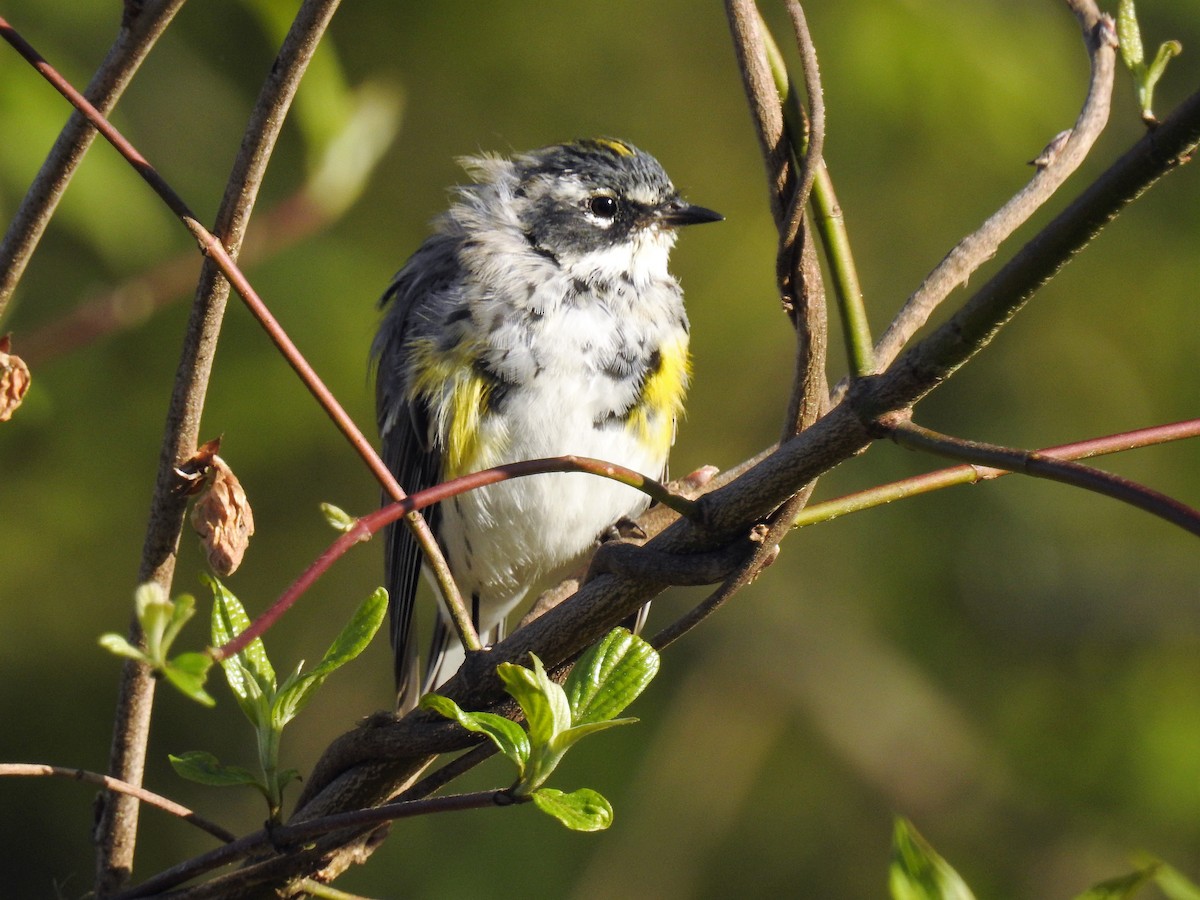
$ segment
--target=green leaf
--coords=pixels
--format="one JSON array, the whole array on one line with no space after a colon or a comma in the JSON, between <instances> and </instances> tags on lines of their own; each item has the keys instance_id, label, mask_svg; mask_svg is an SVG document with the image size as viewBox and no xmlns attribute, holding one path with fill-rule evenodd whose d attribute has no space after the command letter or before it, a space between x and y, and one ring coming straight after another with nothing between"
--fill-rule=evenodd
<instances>
[{"instance_id":1,"label":"green leaf","mask_svg":"<svg viewBox=\"0 0 1200 900\"><path fill-rule=\"evenodd\" d=\"M135 611L144 636L146 647L146 655L152 665L158 665L165 659L166 651L163 638L174 612L174 608L161 585L155 582L147 582L138 586L135 591Z\"/></svg>"},{"instance_id":2,"label":"green leaf","mask_svg":"<svg viewBox=\"0 0 1200 900\"><path fill-rule=\"evenodd\" d=\"M387 614L388 602L388 592L382 587L378 587L358 608L349 622L331 645L315 670L328 674L357 657L369 644L381 626Z\"/></svg>"},{"instance_id":3,"label":"green leaf","mask_svg":"<svg viewBox=\"0 0 1200 900\"><path fill-rule=\"evenodd\" d=\"M168 681L181 691L185 695L207 707L215 706L215 701L204 689L208 672L213 663L213 659L207 653L189 652L174 657L165 664L163 672Z\"/></svg>"},{"instance_id":4,"label":"green leaf","mask_svg":"<svg viewBox=\"0 0 1200 900\"><path fill-rule=\"evenodd\" d=\"M893 900L974 900L974 896L963 880L946 861L942 859L906 819L898 816L895 822L892 860L889 873L889 886Z\"/></svg>"},{"instance_id":5,"label":"green leaf","mask_svg":"<svg viewBox=\"0 0 1200 900\"><path fill-rule=\"evenodd\" d=\"M288 678L281 687L272 704L271 717L273 727L280 730L284 727L302 710L325 679L315 672L301 674L299 673Z\"/></svg>"},{"instance_id":6,"label":"green leaf","mask_svg":"<svg viewBox=\"0 0 1200 900\"><path fill-rule=\"evenodd\" d=\"M1144 117L1152 117L1153 93L1158 82L1161 78L1169 61L1182 52L1182 46L1179 41L1171 40L1160 45L1153 61L1139 80L1138 87L1138 95Z\"/></svg>"},{"instance_id":7,"label":"green leaf","mask_svg":"<svg viewBox=\"0 0 1200 900\"><path fill-rule=\"evenodd\" d=\"M195 615L195 598L189 594L182 594L176 598L173 604L172 613L162 638L163 648L164 653L168 652L184 625Z\"/></svg>"},{"instance_id":8,"label":"green leaf","mask_svg":"<svg viewBox=\"0 0 1200 900\"><path fill-rule=\"evenodd\" d=\"M569 728L555 735L548 744L550 751L560 757L576 743L583 738L595 733L614 727L635 723L639 720L633 716L601 722L590 722Z\"/></svg>"},{"instance_id":9,"label":"green leaf","mask_svg":"<svg viewBox=\"0 0 1200 900\"><path fill-rule=\"evenodd\" d=\"M456 721L463 727L473 732L486 735L504 755L517 765L519 773L523 773L530 754L530 744L528 735L518 724L502 716L485 712L473 713L464 712L452 699L433 693L423 696L419 705Z\"/></svg>"},{"instance_id":10,"label":"green leaf","mask_svg":"<svg viewBox=\"0 0 1200 900\"><path fill-rule=\"evenodd\" d=\"M369 596L355 612L350 621L334 641L318 665L311 672L290 677L280 689L273 704L272 719L278 728L282 728L300 712L329 675L358 656L369 644L381 626L387 614L388 594L381 586Z\"/></svg>"},{"instance_id":11,"label":"green leaf","mask_svg":"<svg viewBox=\"0 0 1200 900\"><path fill-rule=\"evenodd\" d=\"M222 670L238 704L240 709L257 731L268 727L271 720L272 697L267 694L254 675L245 665L242 656L238 655L221 661Z\"/></svg>"},{"instance_id":12,"label":"green leaf","mask_svg":"<svg viewBox=\"0 0 1200 900\"><path fill-rule=\"evenodd\" d=\"M127 638L115 633L104 633L98 640L100 646L117 656L136 660L148 664L153 664L145 653L128 642Z\"/></svg>"},{"instance_id":13,"label":"green leaf","mask_svg":"<svg viewBox=\"0 0 1200 900\"><path fill-rule=\"evenodd\" d=\"M602 795L589 789L581 789L569 794L550 788L541 788L531 793L532 800L539 809L558 820L563 825L571 830L588 832L607 829L611 825L613 818L613 808Z\"/></svg>"},{"instance_id":14,"label":"green leaf","mask_svg":"<svg viewBox=\"0 0 1200 900\"><path fill-rule=\"evenodd\" d=\"M358 520L333 504L323 502L318 505L326 521L334 530L344 533L349 532L356 524Z\"/></svg>"},{"instance_id":15,"label":"green leaf","mask_svg":"<svg viewBox=\"0 0 1200 900\"><path fill-rule=\"evenodd\" d=\"M212 786L251 785L265 792L265 788L260 778L243 767L223 765L213 754L204 751L189 751L178 756L169 754L169 760L176 773L185 779Z\"/></svg>"},{"instance_id":16,"label":"green leaf","mask_svg":"<svg viewBox=\"0 0 1200 900\"><path fill-rule=\"evenodd\" d=\"M1169 900L1200 900L1200 888L1172 866L1159 862L1155 880L1158 886Z\"/></svg>"},{"instance_id":17,"label":"green leaf","mask_svg":"<svg viewBox=\"0 0 1200 900\"><path fill-rule=\"evenodd\" d=\"M264 691L273 692L277 684L276 675L267 655L262 640L257 638L236 656L242 660L242 665L234 665L235 659L226 659L221 661L231 688L235 694L244 699L252 695L244 681L246 673L252 675ZM244 608L233 594L216 578L206 575L201 575L213 590L214 600L211 628L213 647L219 647L227 643L251 625Z\"/></svg>"},{"instance_id":18,"label":"green leaf","mask_svg":"<svg viewBox=\"0 0 1200 900\"><path fill-rule=\"evenodd\" d=\"M1078 896L1075 900L1128 900L1133 896L1154 877L1159 867L1158 864L1152 864L1140 870L1121 876L1107 880L1094 886Z\"/></svg>"},{"instance_id":19,"label":"green leaf","mask_svg":"<svg viewBox=\"0 0 1200 900\"><path fill-rule=\"evenodd\" d=\"M1120 0L1117 16L1117 30L1120 50L1122 58L1127 68L1136 73L1144 62L1144 50L1141 38L1139 25L1136 16L1134 0Z\"/></svg>"},{"instance_id":20,"label":"green leaf","mask_svg":"<svg viewBox=\"0 0 1200 900\"><path fill-rule=\"evenodd\" d=\"M535 747L548 744L555 734L571 726L571 712L564 689L548 677L540 660L536 655L529 653L534 665L532 670L510 663L500 663L496 670L507 692L516 699L527 719L530 743Z\"/></svg>"},{"instance_id":21,"label":"green leaf","mask_svg":"<svg viewBox=\"0 0 1200 900\"><path fill-rule=\"evenodd\" d=\"M621 627L611 631L579 658L564 686L571 710L572 721L575 725L612 719L635 700L659 671L660 655L644 640Z\"/></svg>"}]
</instances>

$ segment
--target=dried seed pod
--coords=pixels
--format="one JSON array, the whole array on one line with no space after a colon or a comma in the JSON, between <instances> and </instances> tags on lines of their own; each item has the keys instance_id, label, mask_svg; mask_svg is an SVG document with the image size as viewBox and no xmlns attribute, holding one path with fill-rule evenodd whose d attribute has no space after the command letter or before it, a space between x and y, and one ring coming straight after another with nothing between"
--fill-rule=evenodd
<instances>
[{"instance_id":1,"label":"dried seed pod","mask_svg":"<svg viewBox=\"0 0 1200 900\"><path fill-rule=\"evenodd\" d=\"M192 526L200 537L210 566L218 575L227 576L233 573L240 565L250 537L254 532L253 515L244 490L230 468L220 456L213 454L206 486L194 504L191 515Z\"/></svg>"},{"instance_id":2,"label":"dried seed pod","mask_svg":"<svg viewBox=\"0 0 1200 900\"><path fill-rule=\"evenodd\" d=\"M7 421L20 405L30 385L31 375L27 364L19 357L11 354L11 340L9 334L0 338L0 422Z\"/></svg>"}]
</instances>

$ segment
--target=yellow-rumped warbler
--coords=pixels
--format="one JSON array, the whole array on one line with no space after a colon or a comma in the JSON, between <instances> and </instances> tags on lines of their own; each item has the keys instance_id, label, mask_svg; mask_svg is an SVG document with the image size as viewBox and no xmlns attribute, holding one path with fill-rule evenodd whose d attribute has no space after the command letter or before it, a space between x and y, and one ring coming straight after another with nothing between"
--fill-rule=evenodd
<instances>
[{"instance_id":1,"label":"yellow-rumped warbler","mask_svg":"<svg viewBox=\"0 0 1200 900\"><path fill-rule=\"evenodd\" d=\"M385 462L410 493L453 477L513 461L573 454L601 458L656 477L663 474L689 378L688 327L681 289L666 265L678 226L721 220L719 213L684 202L657 160L624 141L603 138L556 145L506 159L486 155L460 160L475 183L455 189L455 202L435 223L433 232L395 277L380 303L387 309L371 352L377 363L377 412ZM581 473L536 475L480 488L441 504L427 515L485 643L499 639L505 617L532 587L566 573L618 519L639 515L649 503L645 495L625 485ZM387 535L385 553L399 706L407 709L419 697L413 603L422 557L407 527L399 522ZM454 672L445 656L457 639L439 615L422 689L429 690Z\"/></svg>"}]
</instances>

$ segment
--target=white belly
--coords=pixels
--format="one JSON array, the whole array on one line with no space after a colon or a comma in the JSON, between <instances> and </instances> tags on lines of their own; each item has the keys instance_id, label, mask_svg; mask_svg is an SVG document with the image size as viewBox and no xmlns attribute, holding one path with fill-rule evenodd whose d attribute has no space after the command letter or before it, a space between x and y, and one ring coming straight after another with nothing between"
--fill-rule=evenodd
<instances>
[{"instance_id":1,"label":"white belly","mask_svg":"<svg viewBox=\"0 0 1200 900\"><path fill-rule=\"evenodd\" d=\"M600 533L624 516L635 516L647 507L649 499L639 491L617 482L584 473L556 473L523 477L469 492L443 504L440 532L451 568L466 600L479 596L480 631L489 630L501 621L530 589L565 573L594 545ZM666 457L647 449L630 430L616 422L598 430L593 424L593 408L587 394L608 388L597 379L585 386L576 382L572 391L562 378L550 380L506 405L503 416L486 419L480 446L504 448L499 452L485 455L474 468L485 468L503 463L572 454L618 463L653 478L661 477Z\"/></svg>"}]
</instances>

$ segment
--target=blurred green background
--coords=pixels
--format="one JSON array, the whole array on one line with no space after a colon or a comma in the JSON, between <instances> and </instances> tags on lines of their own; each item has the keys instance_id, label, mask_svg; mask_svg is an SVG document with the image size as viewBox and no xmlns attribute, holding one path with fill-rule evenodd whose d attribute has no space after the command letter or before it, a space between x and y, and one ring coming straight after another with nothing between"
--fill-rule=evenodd
<instances>
[{"instance_id":1,"label":"blurred green background","mask_svg":"<svg viewBox=\"0 0 1200 900\"><path fill-rule=\"evenodd\" d=\"M893 812L908 815L983 897L1065 898L1128 868L1132 852L1147 849L1200 877L1200 556L1195 539L1137 511L1060 486L1014 478L898 504L793 535L773 569L665 657L662 675L633 710L644 722L584 743L558 774L558 787L594 786L615 804L616 824L604 835L572 835L530 808L408 820L342 887L378 897L883 897ZM733 465L775 440L787 395L792 341L772 288L774 243L759 160L720 5L673 0L399 3L358 0L337 14L321 68L301 90L305 124L286 129L259 207L273 210L302 187L319 134L341 127L347 86L369 83L403 101L403 124L357 202L324 230L248 266L255 286L353 416L373 435L366 355L377 319L374 301L444 204L458 154L530 148L577 136L618 135L657 155L689 199L726 213L726 223L685 234L673 258L693 319L695 379L672 470ZM176 255L198 271L186 234L106 145L96 145L71 189L0 328L29 348L35 383L23 409L0 429L0 759L104 769L119 665L95 641L127 623L163 422L190 290L153 316L133 278ZM808 4L829 103L827 150L877 330L951 245L1026 182L1029 160L1075 117L1088 72L1074 19L1055 0L848 0ZM921 408L923 423L966 437L1040 447L1198 414L1200 175L1193 164L1150 193L1050 284L985 353ZM231 302L204 417L204 437L218 435L254 506L258 534L230 586L252 610L261 609L331 540L318 501L362 513L376 504L377 487L237 302ZM114 120L207 220L214 214L247 114L275 50L262 10L289 14L289 3L204 0L185 6L121 103ZM8 780L0 788L0 864L6 897L78 896L91 885L91 788L65 782ZM166 765L167 753L201 748L248 766L251 733L220 683L215 711L160 690L146 783L239 832L259 827L265 813L254 795L181 783ZM0 218L7 222L66 115L66 105L6 47L0 54ZM383 639L332 681L284 738L284 763L307 771L328 741L390 701L390 663ZM84 84L112 40L119 3L8 0L2 13L76 84ZM314 659L382 574L379 546L364 546L341 563L268 638L277 668ZM1159 89L1160 114L1200 85L1200 1L1141 0L1146 43L1178 38L1186 47ZM1101 463L1195 505L1200 503L1197 447L1186 442ZM37 335L78 305L119 290L129 326L53 358ZM822 480L820 498L938 467L934 460L880 445ZM137 871L143 877L213 844L197 830L145 810ZM1052 212L1143 133L1124 77L1110 128ZM185 534L175 590L200 592L201 552ZM677 590L654 607L661 624L703 594ZM496 760L463 787L504 785L511 774ZM790 31L776 4L764 3L782 44Z\"/></svg>"}]
</instances>

